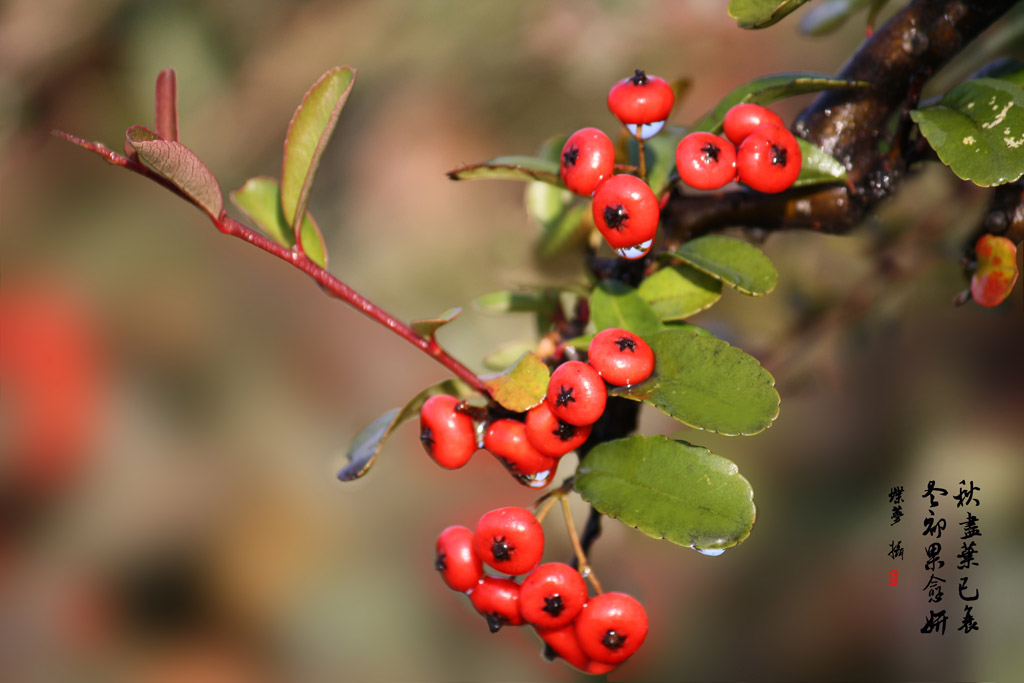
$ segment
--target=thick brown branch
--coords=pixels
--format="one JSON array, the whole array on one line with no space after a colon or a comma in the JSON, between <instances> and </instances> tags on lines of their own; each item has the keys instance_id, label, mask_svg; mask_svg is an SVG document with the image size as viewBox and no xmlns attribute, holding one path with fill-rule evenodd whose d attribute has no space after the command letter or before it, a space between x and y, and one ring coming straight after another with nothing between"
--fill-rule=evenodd
<instances>
[{"instance_id":1,"label":"thick brown branch","mask_svg":"<svg viewBox=\"0 0 1024 683\"><path fill-rule=\"evenodd\" d=\"M822 93L795 121L793 131L837 158L847 168L848 184L815 190L796 190L778 195L763 195L744 191L694 197L683 194L675 187L662 218L675 239L683 239L728 226L748 226L769 229L808 229L829 232L846 232L858 224L866 212L896 189L908 165L907 137L912 129L905 114L913 106L924 83L967 44L1015 4L1018 0L914 0L863 44L837 76L844 79L869 81L873 87ZM895 135L889 132L896 122Z\"/></svg>"}]
</instances>

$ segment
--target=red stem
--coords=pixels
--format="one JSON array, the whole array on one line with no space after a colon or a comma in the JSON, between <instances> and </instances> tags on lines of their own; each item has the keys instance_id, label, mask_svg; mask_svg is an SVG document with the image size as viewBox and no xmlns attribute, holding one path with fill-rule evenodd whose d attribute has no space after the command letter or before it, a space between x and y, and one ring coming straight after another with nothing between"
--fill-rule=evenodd
<instances>
[{"instance_id":1,"label":"red stem","mask_svg":"<svg viewBox=\"0 0 1024 683\"><path fill-rule=\"evenodd\" d=\"M316 281L327 294L348 304L395 333L443 365L474 389L489 396L488 389L477 375L446 352L433 337L427 338L420 335L408 325L382 309L314 262L299 247L287 248L230 217L225 211L218 218L210 218L220 232L243 240L277 257L302 271ZM159 183L187 200L191 201L171 183L139 162L114 152L100 143L87 141L62 131L55 133L79 146L99 154L108 162L144 176Z\"/></svg>"}]
</instances>

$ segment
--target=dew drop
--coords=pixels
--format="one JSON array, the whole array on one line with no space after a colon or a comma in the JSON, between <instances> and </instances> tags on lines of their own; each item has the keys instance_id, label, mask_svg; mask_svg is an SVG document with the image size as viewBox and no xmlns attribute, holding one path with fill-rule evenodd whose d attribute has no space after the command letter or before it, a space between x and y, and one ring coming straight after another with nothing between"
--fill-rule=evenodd
<instances>
[{"instance_id":1,"label":"dew drop","mask_svg":"<svg viewBox=\"0 0 1024 683\"><path fill-rule=\"evenodd\" d=\"M639 125L641 139L646 140L652 137L662 130L666 120L663 120L658 122L648 123ZM626 124L627 129L633 137L637 137L637 124Z\"/></svg>"},{"instance_id":2,"label":"dew drop","mask_svg":"<svg viewBox=\"0 0 1024 683\"><path fill-rule=\"evenodd\" d=\"M543 488L550 484L554 474L554 470L548 470L530 475L522 475L512 474L519 483L531 488Z\"/></svg>"},{"instance_id":3,"label":"dew drop","mask_svg":"<svg viewBox=\"0 0 1024 683\"><path fill-rule=\"evenodd\" d=\"M698 548L694 545L689 546L695 550L702 555L714 557L722 555L726 550L723 548L713 549L715 548Z\"/></svg>"}]
</instances>

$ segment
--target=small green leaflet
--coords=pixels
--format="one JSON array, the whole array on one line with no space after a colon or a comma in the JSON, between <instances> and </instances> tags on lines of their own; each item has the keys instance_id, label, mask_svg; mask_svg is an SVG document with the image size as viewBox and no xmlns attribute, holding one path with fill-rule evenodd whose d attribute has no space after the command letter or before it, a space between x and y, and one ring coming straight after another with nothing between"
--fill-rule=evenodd
<instances>
[{"instance_id":1,"label":"small green leaflet","mask_svg":"<svg viewBox=\"0 0 1024 683\"><path fill-rule=\"evenodd\" d=\"M912 111L910 115L941 160L959 177L983 187L1000 185L1016 181L1024 174L1024 90L1019 83L997 78L978 78L958 85L948 92L937 104Z\"/></svg>"},{"instance_id":2,"label":"small green leaflet","mask_svg":"<svg viewBox=\"0 0 1024 683\"><path fill-rule=\"evenodd\" d=\"M730 0L728 11L729 16L737 21L739 27L747 29L759 29L773 25L808 1L809 0Z\"/></svg>"},{"instance_id":3,"label":"small green leaflet","mask_svg":"<svg viewBox=\"0 0 1024 683\"><path fill-rule=\"evenodd\" d=\"M550 372L546 364L534 352L526 352L516 362L499 375L481 378L491 396L499 405L513 412L524 412L542 402L547 392Z\"/></svg>"},{"instance_id":4,"label":"small green leaflet","mask_svg":"<svg viewBox=\"0 0 1024 683\"><path fill-rule=\"evenodd\" d=\"M719 235L706 235L683 243L675 251L667 253L669 258L682 261L714 278L723 282L743 293L754 296L765 295L773 290L778 280L778 273L769 259L760 249L746 242L731 237Z\"/></svg>"}]
</instances>

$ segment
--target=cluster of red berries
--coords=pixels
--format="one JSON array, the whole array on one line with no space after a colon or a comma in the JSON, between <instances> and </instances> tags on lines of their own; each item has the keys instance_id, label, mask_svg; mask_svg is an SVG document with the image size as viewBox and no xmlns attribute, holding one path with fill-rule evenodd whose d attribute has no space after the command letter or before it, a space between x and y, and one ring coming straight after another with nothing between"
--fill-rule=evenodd
<instances>
[{"instance_id":1,"label":"cluster of red berries","mask_svg":"<svg viewBox=\"0 0 1024 683\"><path fill-rule=\"evenodd\" d=\"M645 380L652 374L655 362L653 350L642 338L626 330L611 327L595 335L588 348L588 362L568 361L557 367L551 375L545 399L519 419L504 416L486 422L481 446L500 460L514 475L528 477L554 471L561 457L579 447L589 438L592 426L603 414L607 398L606 383L616 386L632 385ZM420 411L420 440L428 454L442 467L455 469L467 464L478 448L477 426L466 405L454 396L441 394L430 397Z\"/></svg>"},{"instance_id":2,"label":"cluster of red berries","mask_svg":"<svg viewBox=\"0 0 1024 683\"><path fill-rule=\"evenodd\" d=\"M642 644L648 632L648 618L640 602L625 593L608 592L589 598L585 581L577 570L565 563L555 562L540 564L544 551L544 531L537 518L528 510L518 507L504 507L484 513L473 530L459 524L443 530L435 543L435 567L450 588L468 595L473 606L485 619L492 634L504 626L530 624L552 652L576 668L594 674L607 673L630 657ZM485 574L484 564L510 577L506 578ZM515 576L525 576L520 583Z\"/></svg>"},{"instance_id":3,"label":"cluster of red berries","mask_svg":"<svg viewBox=\"0 0 1024 683\"><path fill-rule=\"evenodd\" d=\"M615 157L614 146L609 137L599 129L589 127L577 131L569 137L562 149L560 164L561 178L568 189L577 194L593 197L592 210L594 222L611 247L623 258L636 259L643 257L650 251L660 218L659 200L645 181L631 174L615 174ZM675 98L672 88L664 79L637 70L634 75L617 83L608 93L608 107L635 137L646 139L658 133L662 128L674 104Z\"/></svg>"},{"instance_id":4,"label":"cluster of red berries","mask_svg":"<svg viewBox=\"0 0 1024 683\"><path fill-rule=\"evenodd\" d=\"M680 178L691 187L703 190L717 189L736 180L760 192L777 193L789 188L800 173L803 158L796 140L776 114L758 104L742 103L731 108L724 119L724 137L704 132L691 133L682 139L676 148L676 165ZM594 223L614 251L622 258L641 259L650 251L660 218L660 201L644 179L628 174L615 174L615 149L610 137L597 128L587 127L572 133L561 150L560 177L569 191L592 198L592 212ZM608 108L639 141L660 133L675 102L674 91L664 79L637 69L634 75L615 84L608 93Z\"/></svg>"},{"instance_id":5,"label":"cluster of red berries","mask_svg":"<svg viewBox=\"0 0 1024 683\"><path fill-rule=\"evenodd\" d=\"M676 167L681 180L696 189L705 190L717 189L735 180L763 193L777 193L789 188L799 176L802 164L802 155L795 137L784 126L780 117L763 106L751 103L742 103L731 107L724 118L723 127L724 137L705 132L690 133L681 140L676 149Z\"/></svg>"}]
</instances>

